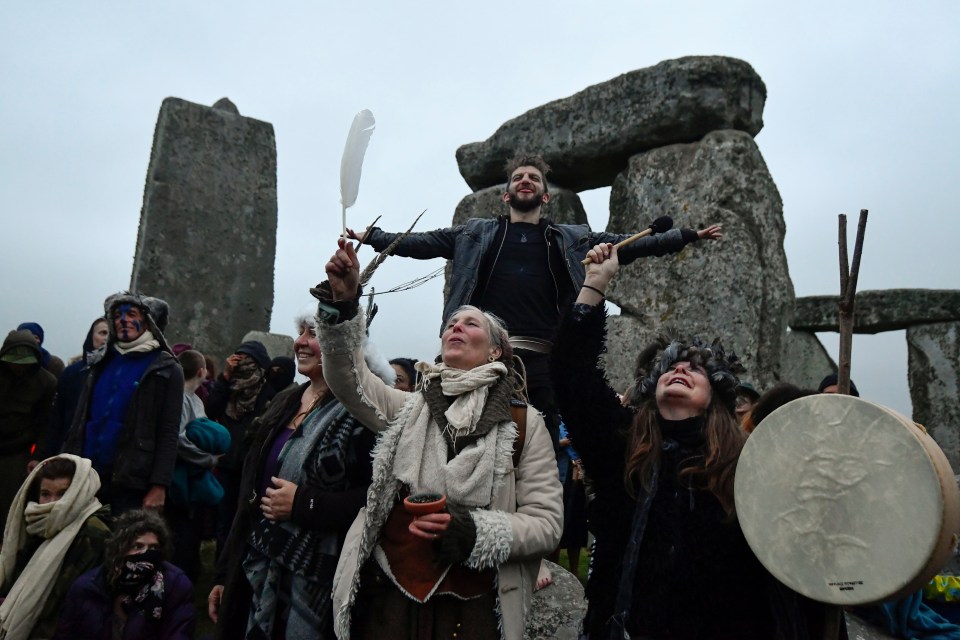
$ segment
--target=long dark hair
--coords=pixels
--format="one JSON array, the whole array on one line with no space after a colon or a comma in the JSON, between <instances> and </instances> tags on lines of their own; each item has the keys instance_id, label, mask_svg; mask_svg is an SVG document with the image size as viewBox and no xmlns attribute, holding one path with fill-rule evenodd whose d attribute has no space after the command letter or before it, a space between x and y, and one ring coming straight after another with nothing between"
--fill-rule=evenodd
<instances>
[{"instance_id":1,"label":"long dark hair","mask_svg":"<svg viewBox=\"0 0 960 640\"><path fill-rule=\"evenodd\" d=\"M746 440L746 435L737 423L735 415L726 404L713 397L703 416L705 421L704 432L706 440L704 456L694 464L686 467L680 473L681 478L687 478L691 486L705 488L714 494L728 515L734 514L734 479L736 464L741 450ZM663 438L657 418L656 399L651 397L642 402L635 415L628 435L624 481L627 491L632 497L636 497L639 487L649 488L655 463L659 460Z\"/></svg>"}]
</instances>

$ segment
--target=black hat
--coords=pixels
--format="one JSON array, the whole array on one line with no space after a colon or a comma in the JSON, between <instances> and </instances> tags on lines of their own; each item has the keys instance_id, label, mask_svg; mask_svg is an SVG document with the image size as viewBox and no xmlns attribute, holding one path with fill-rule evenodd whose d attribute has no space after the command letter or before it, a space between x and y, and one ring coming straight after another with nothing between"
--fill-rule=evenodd
<instances>
[{"instance_id":1,"label":"black hat","mask_svg":"<svg viewBox=\"0 0 960 640\"><path fill-rule=\"evenodd\" d=\"M821 381L817 389L818 393L823 393L825 388L838 384L838 374L829 374ZM857 388L851 378L850 383L850 395L857 397L861 397Z\"/></svg>"},{"instance_id":2,"label":"black hat","mask_svg":"<svg viewBox=\"0 0 960 640\"><path fill-rule=\"evenodd\" d=\"M243 343L233 351L234 353L247 355L251 357L261 369L266 370L270 368L271 361L268 352L262 343L258 341L248 341Z\"/></svg>"}]
</instances>

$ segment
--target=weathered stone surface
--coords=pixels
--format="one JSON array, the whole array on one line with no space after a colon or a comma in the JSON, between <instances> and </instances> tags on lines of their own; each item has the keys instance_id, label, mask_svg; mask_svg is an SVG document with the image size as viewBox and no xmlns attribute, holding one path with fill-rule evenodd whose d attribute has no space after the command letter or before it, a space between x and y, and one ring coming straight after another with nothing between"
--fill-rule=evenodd
<instances>
[{"instance_id":1,"label":"weathered stone surface","mask_svg":"<svg viewBox=\"0 0 960 640\"><path fill-rule=\"evenodd\" d=\"M659 148L631 158L629 168L617 178L612 188L608 232L627 232L644 228L659 215L672 215L676 227L699 229L713 223L722 223L725 236L720 242L701 241L685 248L680 254L641 259L623 268L608 289L608 297L622 308L623 314L637 319L645 335L671 327L711 340L718 336L743 359L748 371L746 377L764 388L779 379L782 343L794 297L783 247L785 229L780 195L750 134L730 130L711 132L700 142ZM643 342L619 332L607 344L612 353L636 355Z\"/></svg>"},{"instance_id":2,"label":"weathered stone surface","mask_svg":"<svg viewBox=\"0 0 960 640\"><path fill-rule=\"evenodd\" d=\"M788 382L803 388L816 389L825 375L837 372L837 366L815 334L803 331L789 330L785 335L781 360L780 381Z\"/></svg>"},{"instance_id":3,"label":"weathered stone surface","mask_svg":"<svg viewBox=\"0 0 960 640\"><path fill-rule=\"evenodd\" d=\"M647 324L630 315L609 316L607 326L607 352L601 357L608 382L621 395L635 384L635 371L636 357L641 349L657 337L659 328Z\"/></svg>"},{"instance_id":4,"label":"weathered stone surface","mask_svg":"<svg viewBox=\"0 0 960 640\"><path fill-rule=\"evenodd\" d=\"M242 342L251 341L258 341L262 343L266 349L271 359L281 356L293 357L294 340L291 336L260 331L251 331L243 336Z\"/></svg>"},{"instance_id":5,"label":"weathered stone surface","mask_svg":"<svg viewBox=\"0 0 960 640\"><path fill-rule=\"evenodd\" d=\"M729 57L705 56L668 60L647 68L636 70L588 88L572 96L537 107L505 123L486 141L462 145L456 154L460 172L474 191L504 182L503 165L518 152L542 154L552 167L551 179L558 184L576 191L610 185L618 174L624 170L630 157L645 150L676 143L697 141L712 130L737 129L756 135L761 129L766 90L763 81L747 62Z\"/></svg>"},{"instance_id":6,"label":"weathered stone surface","mask_svg":"<svg viewBox=\"0 0 960 640\"><path fill-rule=\"evenodd\" d=\"M168 97L160 108L146 184L130 288L167 299L171 306L171 321L166 335L171 342L184 341L213 356L222 357L230 353L249 329L268 331L273 301L273 276L277 227L276 146L272 124L241 116L229 100L217 102L223 109L203 106Z\"/></svg>"},{"instance_id":7,"label":"weathered stone surface","mask_svg":"<svg viewBox=\"0 0 960 640\"><path fill-rule=\"evenodd\" d=\"M909 327L906 332L908 351L908 375L914 420L924 425L943 450L956 473L960 470L960 321Z\"/></svg>"},{"instance_id":8,"label":"weathered stone surface","mask_svg":"<svg viewBox=\"0 0 960 640\"><path fill-rule=\"evenodd\" d=\"M546 561L552 574L553 584L534 593L531 608L526 621L524 636L525 640L577 640L580 623L586 611L586 603L583 587L575 576L558 565Z\"/></svg>"},{"instance_id":9,"label":"weathered stone surface","mask_svg":"<svg viewBox=\"0 0 960 640\"><path fill-rule=\"evenodd\" d=\"M470 218L490 218L509 213L509 209L502 199L505 189L505 181L501 175L502 184L477 191L464 197L456 208L453 219L453 225L461 224ZM579 196L575 192L560 188L550 183L549 188L551 199L549 203L541 209L543 215L555 222L569 224L587 224L587 216Z\"/></svg>"},{"instance_id":10,"label":"weathered stone surface","mask_svg":"<svg viewBox=\"0 0 960 640\"><path fill-rule=\"evenodd\" d=\"M854 332L868 334L905 329L915 325L937 322L960 321L960 290L912 289L890 289L858 292L855 299ZM807 331L839 331L838 316L839 296L811 296L796 299L794 315L790 325L793 329Z\"/></svg>"}]
</instances>

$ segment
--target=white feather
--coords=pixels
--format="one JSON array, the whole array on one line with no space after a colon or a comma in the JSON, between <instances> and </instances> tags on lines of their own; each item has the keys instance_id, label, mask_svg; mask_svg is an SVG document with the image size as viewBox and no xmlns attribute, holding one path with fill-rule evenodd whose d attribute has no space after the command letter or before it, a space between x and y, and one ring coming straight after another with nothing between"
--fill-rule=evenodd
<instances>
[{"instance_id":1,"label":"white feather","mask_svg":"<svg viewBox=\"0 0 960 640\"><path fill-rule=\"evenodd\" d=\"M362 110L355 117L348 134L341 162L340 181L341 203L344 210L355 204L358 194L364 156L375 126L375 118L370 110Z\"/></svg>"}]
</instances>

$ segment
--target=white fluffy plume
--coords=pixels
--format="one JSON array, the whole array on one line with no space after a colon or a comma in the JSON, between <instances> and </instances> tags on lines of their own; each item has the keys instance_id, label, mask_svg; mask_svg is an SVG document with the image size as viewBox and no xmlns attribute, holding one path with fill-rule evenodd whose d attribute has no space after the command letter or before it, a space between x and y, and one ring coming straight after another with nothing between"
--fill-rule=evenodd
<instances>
[{"instance_id":1,"label":"white fluffy plume","mask_svg":"<svg viewBox=\"0 0 960 640\"><path fill-rule=\"evenodd\" d=\"M375 127L375 120L371 111L365 109L356 114L347 137L341 162L340 183L343 233L346 234L346 209L355 204L358 194L364 156Z\"/></svg>"}]
</instances>

